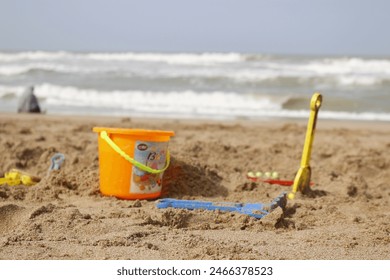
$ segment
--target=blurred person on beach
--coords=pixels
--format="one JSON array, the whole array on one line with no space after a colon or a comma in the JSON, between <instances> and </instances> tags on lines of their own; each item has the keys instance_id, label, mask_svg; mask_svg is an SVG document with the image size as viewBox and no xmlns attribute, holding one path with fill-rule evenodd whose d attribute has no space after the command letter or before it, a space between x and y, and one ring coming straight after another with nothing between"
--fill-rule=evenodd
<instances>
[{"instance_id":1,"label":"blurred person on beach","mask_svg":"<svg viewBox=\"0 0 390 280\"><path fill-rule=\"evenodd\" d=\"M34 87L32 86L26 89L26 90L21 97L18 107L18 113L41 113L41 111L38 100L34 93Z\"/></svg>"}]
</instances>

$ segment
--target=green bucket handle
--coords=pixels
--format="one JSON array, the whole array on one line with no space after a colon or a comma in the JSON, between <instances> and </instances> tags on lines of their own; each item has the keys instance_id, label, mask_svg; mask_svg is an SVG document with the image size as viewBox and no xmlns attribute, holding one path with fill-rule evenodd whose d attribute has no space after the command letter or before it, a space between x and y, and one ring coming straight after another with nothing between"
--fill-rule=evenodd
<instances>
[{"instance_id":1,"label":"green bucket handle","mask_svg":"<svg viewBox=\"0 0 390 280\"><path fill-rule=\"evenodd\" d=\"M132 158L123 151L119 146L114 143L108 135L106 131L101 131L100 136L103 140L105 140L108 145L121 156L130 163L143 171L154 174L158 174L163 172L169 167L170 161L170 155L169 150L167 150L166 157L166 166L162 169L160 170L151 168L137 161L133 158Z\"/></svg>"}]
</instances>

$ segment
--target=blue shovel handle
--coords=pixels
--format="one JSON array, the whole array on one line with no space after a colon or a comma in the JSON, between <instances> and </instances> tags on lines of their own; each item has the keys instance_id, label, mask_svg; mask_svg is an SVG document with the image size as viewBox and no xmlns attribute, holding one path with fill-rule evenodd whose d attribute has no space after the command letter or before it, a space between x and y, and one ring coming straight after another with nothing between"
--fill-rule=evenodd
<instances>
[{"instance_id":1,"label":"blue shovel handle","mask_svg":"<svg viewBox=\"0 0 390 280\"><path fill-rule=\"evenodd\" d=\"M259 203L249 203L245 204L241 203L221 202L209 202L193 200L183 200L167 198L159 200L157 204L157 208L162 209L172 207L172 208L193 210L197 209L212 210L218 210L226 212L236 212L248 215L257 218L261 218L266 215L279 206L283 209L286 205L286 199L287 193L283 192L282 194L275 198L272 202L267 204Z\"/></svg>"}]
</instances>

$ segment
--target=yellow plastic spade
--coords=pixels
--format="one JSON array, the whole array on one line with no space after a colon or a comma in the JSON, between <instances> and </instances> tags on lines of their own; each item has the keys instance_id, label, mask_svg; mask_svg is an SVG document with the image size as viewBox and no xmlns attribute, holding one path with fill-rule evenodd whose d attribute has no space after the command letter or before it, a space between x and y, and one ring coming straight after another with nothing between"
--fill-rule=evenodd
<instances>
[{"instance_id":1,"label":"yellow plastic spade","mask_svg":"<svg viewBox=\"0 0 390 280\"><path fill-rule=\"evenodd\" d=\"M297 191L305 192L310 189L311 169L309 164L314 136L318 112L322 102L322 96L318 93L314 93L311 99L310 108L311 110L307 128L306 136L302 155L301 166L296 175L292 189L292 190L288 195L288 199L294 199L295 195Z\"/></svg>"},{"instance_id":2,"label":"yellow plastic spade","mask_svg":"<svg viewBox=\"0 0 390 280\"><path fill-rule=\"evenodd\" d=\"M27 186L31 186L39 182L40 178L16 169L13 169L9 172L5 173L3 178L0 178L0 185L4 184L8 184L10 186L18 185L22 184Z\"/></svg>"}]
</instances>

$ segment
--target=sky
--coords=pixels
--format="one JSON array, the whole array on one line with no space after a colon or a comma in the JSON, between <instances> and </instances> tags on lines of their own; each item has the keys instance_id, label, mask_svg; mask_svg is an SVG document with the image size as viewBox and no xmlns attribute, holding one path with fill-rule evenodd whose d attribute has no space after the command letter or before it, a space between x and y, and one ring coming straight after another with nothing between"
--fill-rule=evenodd
<instances>
[{"instance_id":1,"label":"sky","mask_svg":"<svg viewBox=\"0 0 390 280\"><path fill-rule=\"evenodd\" d=\"M237 52L283 54L390 56L390 0L153 0L29 0L0 0L0 51L19 51L34 50L57 51L98 51L111 52L115 51L160 52Z\"/></svg>"}]
</instances>

